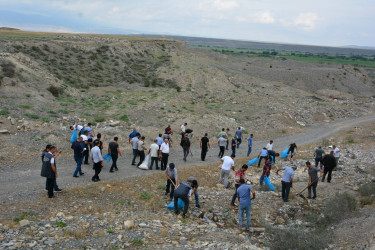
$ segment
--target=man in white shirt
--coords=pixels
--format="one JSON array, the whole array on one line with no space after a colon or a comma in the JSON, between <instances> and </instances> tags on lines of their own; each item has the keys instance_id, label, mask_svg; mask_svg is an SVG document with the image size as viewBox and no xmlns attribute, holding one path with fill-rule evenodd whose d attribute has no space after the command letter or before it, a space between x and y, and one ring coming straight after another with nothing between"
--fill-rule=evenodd
<instances>
[{"instance_id":1,"label":"man in white shirt","mask_svg":"<svg viewBox=\"0 0 375 250\"><path fill-rule=\"evenodd\" d=\"M71 126L70 125L70 130L76 130L77 131L77 135L78 137L78 133L82 130L83 126L79 125L76 123L75 125Z\"/></svg>"},{"instance_id":2,"label":"man in white shirt","mask_svg":"<svg viewBox=\"0 0 375 250\"><path fill-rule=\"evenodd\" d=\"M92 148L90 158L91 158L93 163L94 163L93 169L95 170L95 174L92 178L92 181L95 182L100 181L99 175L101 171L102 167L103 159L99 146L99 141L96 141L94 147Z\"/></svg>"},{"instance_id":3,"label":"man in white shirt","mask_svg":"<svg viewBox=\"0 0 375 250\"><path fill-rule=\"evenodd\" d=\"M222 158L221 159L222 165L220 177L219 182L221 184L223 184L223 178L224 180L224 187L227 188L228 186L228 179L230 172L231 169L234 170L234 161L235 155L233 154L229 157L230 156L225 156Z\"/></svg>"},{"instance_id":4,"label":"man in white shirt","mask_svg":"<svg viewBox=\"0 0 375 250\"><path fill-rule=\"evenodd\" d=\"M151 158L151 164L149 168L151 171L152 169L154 161L155 162L156 168L157 171L159 169L158 164L159 148L158 143L157 145L158 140L156 139L155 139L153 144L150 145L149 153Z\"/></svg>"},{"instance_id":5,"label":"man in white shirt","mask_svg":"<svg viewBox=\"0 0 375 250\"><path fill-rule=\"evenodd\" d=\"M185 124L181 125L180 132L183 137L186 131L186 129L187 123L183 123Z\"/></svg>"},{"instance_id":6,"label":"man in white shirt","mask_svg":"<svg viewBox=\"0 0 375 250\"><path fill-rule=\"evenodd\" d=\"M159 156L161 159L161 171L166 170L166 168L168 164L169 150L169 146L168 139L166 139L165 138L164 143L162 143L160 147Z\"/></svg>"},{"instance_id":7,"label":"man in white shirt","mask_svg":"<svg viewBox=\"0 0 375 250\"><path fill-rule=\"evenodd\" d=\"M336 170L336 168L337 168L340 156L340 149L334 145L333 144L333 148L334 156L336 160L336 166L334 170Z\"/></svg>"},{"instance_id":8,"label":"man in white shirt","mask_svg":"<svg viewBox=\"0 0 375 250\"><path fill-rule=\"evenodd\" d=\"M269 140L271 141L267 144L266 149L269 150L273 150L273 140Z\"/></svg>"}]
</instances>

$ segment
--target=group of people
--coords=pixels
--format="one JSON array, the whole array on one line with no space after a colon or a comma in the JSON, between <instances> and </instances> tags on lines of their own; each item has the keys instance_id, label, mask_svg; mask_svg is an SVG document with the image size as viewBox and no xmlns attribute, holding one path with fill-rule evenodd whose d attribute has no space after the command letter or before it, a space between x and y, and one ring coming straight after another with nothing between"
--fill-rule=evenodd
<instances>
[{"instance_id":1,"label":"group of people","mask_svg":"<svg viewBox=\"0 0 375 250\"><path fill-rule=\"evenodd\" d=\"M184 182L179 182L177 168L174 163L168 164L170 149L173 143L172 139L173 131L169 124L165 130L156 137L148 148L145 143L145 138L135 127L129 135L128 142L132 147L133 156L130 164L139 166L144 162L146 154L150 156L151 162L148 168L152 169L155 164L155 169L164 171L167 183L165 193L174 203L175 212L178 213L178 198L185 203L182 216L185 217L189 207L189 199L193 194L195 198L195 204L199 209L198 178L190 177ZM246 176L248 165L244 164L236 172L234 162L236 150L240 147L244 136L239 126L231 140L228 139L229 128L223 129L218 135L219 157L222 163L219 181L224 187L228 187L230 172L235 170L235 192L232 197L231 205L236 207L235 203L238 199L239 207L239 226L242 227L243 216L246 212L247 220L246 228L250 228L251 199L255 199L255 192ZM82 164L87 164L91 160L95 175L91 178L93 182L101 181L99 175L103 166L103 145L100 132L95 136L92 126L89 122L86 126L74 125L69 127L78 134L77 140L72 143L71 148L73 149L76 166L73 177L77 178L84 175L82 171ZM334 144L332 152L326 154L320 145L314 152L315 164L314 168L308 160L306 164L309 176L308 193L308 198L317 198L316 190L318 182L318 171L323 182L328 174L327 182L331 182L332 172L336 167L339 159L340 150ZM48 144L42 154L42 168L41 175L46 178L46 188L49 198L54 198L53 192L63 191L57 185L56 180L57 176L56 159L62 152L56 152L56 147ZM264 159L264 165L259 184L263 186L264 178L270 176L272 166L279 155L273 149L273 140L272 140L258 153L258 168ZM293 188L293 179L297 165L276 169L276 175L280 171L284 171L281 181L282 187L282 198L284 202L288 202L290 189ZM191 142L193 131L186 128L187 122L180 127L180 145L183 150L183 159L185 162L190 152ZM107 152L113 162L108 172L118 171L117 161L122 155L118 142L119 138L115 137L108 145ZM206 154L211 147L207 132L200 140L201 160L205 162ZM297 144L291 143L287 152L292 162L297 150ZM247 138L247 157L251 154L253 146L253 133ZM229 150L229 141L231 142L231 156L224 156L225 150ZM138 157L140 160L136 163Z\"/></svg>"}]
</instances>

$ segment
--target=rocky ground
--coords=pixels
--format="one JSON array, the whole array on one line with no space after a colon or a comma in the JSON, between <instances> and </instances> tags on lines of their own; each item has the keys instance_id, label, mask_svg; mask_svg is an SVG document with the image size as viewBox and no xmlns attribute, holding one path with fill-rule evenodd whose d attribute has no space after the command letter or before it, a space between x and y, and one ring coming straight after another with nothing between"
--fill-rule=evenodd
<instances>
[{"instance_id":1,"label":"rocky ground","mask_svg":"<svg viewBox=\"0 0 375 250\"><path fill-rule=\"evenodd\" d=\"M129 248L155 248L159 249L172 248L236 249L281 248L272 243L277 234L273 230L280 232L297 229L313 233L322 221L313 221L313 217L328 220L330 215L326 210L332 206L332 201L339 202L336 213L346 213L344 219L330 224L324 229L325 234L331 235L331 239L323 239L328 249L365 249L373 247L375 237L374 222L374 186L370 186L375 176L375 162L373 158L374 146L374 128L372 123L348 130L335 137L330 137L322 141L324 149L333 142L340 146L342 154L338 170L333 173L332 183L320 182L318 186L318 198L314 200L305 200L291 193L291 202L283 203L280 197L280 177L273 172L270 177L276 188L275 192L263 190L257 183L262 169L251 166L247 173L256 191L256 198L252 204L252 214L251 225L253 230L249 232L237 228L238 211L229 204L234 188L224 189L217 182L220 170L220 164L179 168L180 179L185 179L191 175L197 176L200 181L199 189L201 208L195 208L193 200L186 220L165 209L170 200L164 194L165 181L162 172L149 175L99 183L64 190L52 200L46 198L44 192L33 199L1 203L1 248L20 248L108 248L112 249ZM303 190L307 181L307 174L303 166L307 159L312 160L312 153L316 144L300 147L295 163L298 167L296 173L295 190ZM356 212L346 212L345 208L346 200L337 200L338 194L346 192L356 202ZM301 234L297 234L295 240L285 239L279 244L288 244L292 241L302 240L299 248L306 248L309 243ZM274 168L292 164L278 159ZM236 159L237 169L249 159Z\"/></svg>"}]
</instances>

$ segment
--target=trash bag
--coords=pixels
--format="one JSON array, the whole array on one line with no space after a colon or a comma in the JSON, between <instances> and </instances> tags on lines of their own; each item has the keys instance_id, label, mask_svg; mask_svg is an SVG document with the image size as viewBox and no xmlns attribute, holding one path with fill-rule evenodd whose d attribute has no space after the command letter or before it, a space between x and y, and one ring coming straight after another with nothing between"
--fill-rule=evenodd
<instances>
[{"instance_id":1,"label":"trash bag","mask_svg":"<svg viewBox=\"0 0 375 250\"><path fill-rule=\"evenodd\" d=\"M72 143L75 141L77 141L77 132L74 128L70 141Z\"/></svg>"},{"instance_id":2,"label":"trash bag","mask_svg":"<svg viewBox=\"0 0 375 250\"><path fill-rule=\"evenodd\" d=\"M281 152L280 158L283 159L288 157L289 149L290 148L287 148Z\"/></svg>"},{"instance_id":3,"label":"trash bag","mask_svg":"<svg viewBox=\"0 0 375 250\"><path fill-rule=\"evenodd\" d=\"M270 177L264 177L265 184L267 188L271 191L274 191L275 189L275 188L271 182L269 178Z\"/></svg>"},{"instance_id":4,"label":"trash bag","mask_svg":"<svg viewBox=\"0 0 375 250\"><path fill-rule=\"evenodd\" d=\"M108 153L102 157L104 158L102 159L107 160L107 162L108 164L111 160L111 155Z\"/></svg>"},{"instance_id":5,"label":"trash bag","mask_svg":"<svg viewBox=\"0 0 375 250\"><path fill-rule=\"evenodd\" d=\"M247 165L251 166L252 165L258 162L259 158L257 157L253 159L248 162Z\"/></svg>"},{"instance_id":6,"label":"trash bag","mask_svg":"<svg viewBox=\"0 0 375 250\"><path fill-rule=\"evenodd\" d=\"M179 197L178 199L178 210L180 210L184 208L185 204ZM174 201L172 201L167 207L167 209L172 210L174 210Z\"/></svg>"},{"instance_id":7,"label":"trash bag","mask_svg":"<svg viewBox=\"0 0 375 250\"><path fill-rule=\"evenodd\" d=\"M148 164L149 166L149 155L146 155L145 159L144 160L138 168L145 170L148 170L149 169Z\"/></svg>"}]
</instances>

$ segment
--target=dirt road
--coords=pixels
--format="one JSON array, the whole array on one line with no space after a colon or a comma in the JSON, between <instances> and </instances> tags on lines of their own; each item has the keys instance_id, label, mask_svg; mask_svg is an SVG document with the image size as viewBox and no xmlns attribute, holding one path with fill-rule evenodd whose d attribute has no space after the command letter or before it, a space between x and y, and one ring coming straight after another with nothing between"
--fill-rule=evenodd
<instances>
[{"instance_id":1,"label":"dirt road","mask_svg":"<svg viewBox=\"0 0 375 250\"><path fill-rule=\"evenodd\" d=\"M45 192L45 178L40 177L41 162L40 159L35 159L35 164L31 165L17 165L9 167L0 166L1 173L0 182L1 184L0 197L1 202L7 202L16 201L20 199L32 199L40 196L38 195ZM335 135L341 131L346 130L364 123L375 122L375 116L364 117L340 120L330 123L321 123L311 128L307 128L305 132L298 134L290 135L274 138L274 149L280 151L286 148L290 143L294 142L298 145L303 145L321 141L323 139ZM92 183L91 179L93 172L91 165L83 165L84 176L77 178L72 177L75 167L75 161L71 158L62 158L57 159L58 178L57 182L59 186L64 189L72 187L82 186L87 184ZM119 172L109 173L109 169L110 163L106 163L100 176L103 181L118 179L124 179L124 182L133 180L129 177L154 173L158 170L147 171L138 169L134 166L130 166L131 160L131 150L123 150L126 156L118 159ZM193 156L189 156L187 162L182 162L182 149L177 145L172 149L169 162L174 162L178 168L187 166L200 165L217 162L219 164L218 154L219 150L216 142L211 142L212 147L207 154L206 161L202 162L200 159L200 150L197 145L193 145L192 150ZM255 134L253 145L254 147L249 159L255 157L263 146L267 145L268 140L258 141ZM246 138L237 151L237 157L246 157L247 149ZM230 151L226 151L226 155L230 154Z\"/></svg>"}]
</instances>

